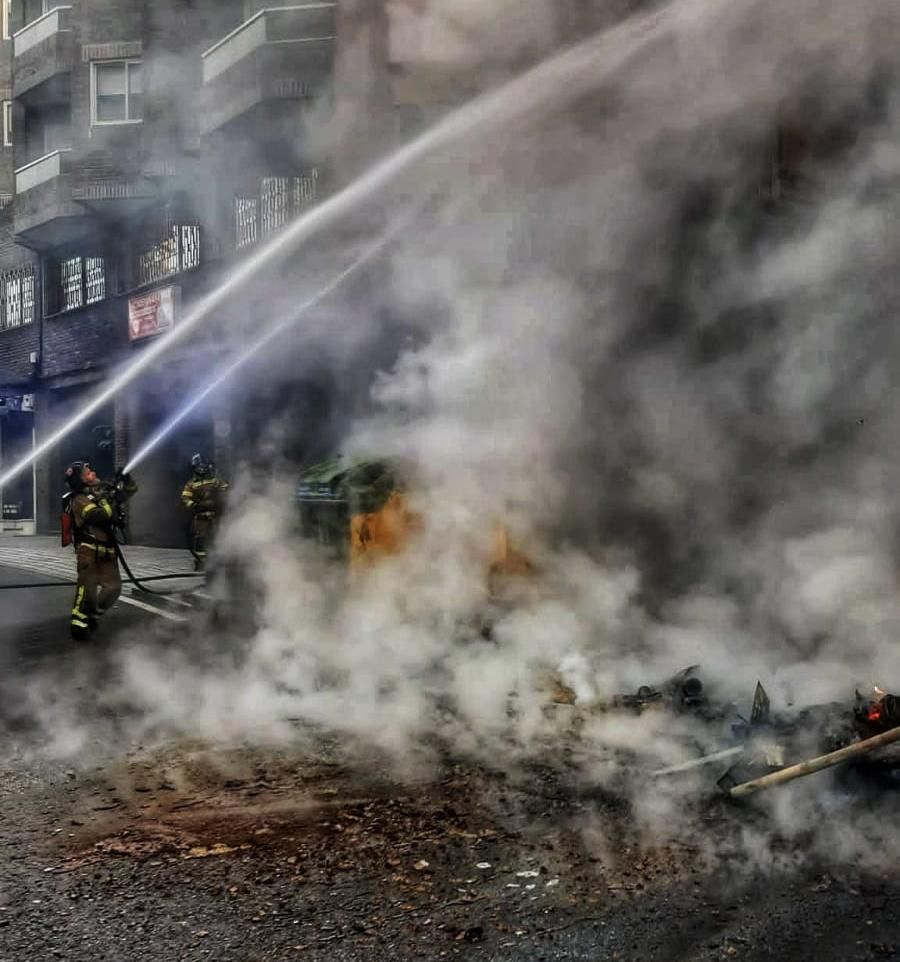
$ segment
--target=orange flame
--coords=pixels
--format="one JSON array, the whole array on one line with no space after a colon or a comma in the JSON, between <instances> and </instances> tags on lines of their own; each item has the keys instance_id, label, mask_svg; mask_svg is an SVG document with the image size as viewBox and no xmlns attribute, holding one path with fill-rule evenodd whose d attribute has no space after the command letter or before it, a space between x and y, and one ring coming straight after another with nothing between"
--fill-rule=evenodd
<instances>
[{"instance_id":1,"label":"orange flame","mask_svg":"<svg viewBox=\"0 0 900 962\"><path fill-rule=\"evenodd\" d=\"M876 723L882 721L882 702L886 694L886 692L876 685L873 685L873 692L874 700L869 706L866 713L866 717L869 722Z\"/></svg>"}]
</instances>

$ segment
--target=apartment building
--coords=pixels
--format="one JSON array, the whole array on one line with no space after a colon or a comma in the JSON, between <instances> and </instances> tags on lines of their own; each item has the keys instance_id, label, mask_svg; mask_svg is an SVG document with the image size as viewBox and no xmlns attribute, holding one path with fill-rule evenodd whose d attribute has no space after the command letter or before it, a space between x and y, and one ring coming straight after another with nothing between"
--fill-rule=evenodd
<instances>
[{"instance_id":1,"label":"apartment building","mask_svg":"<svg viewBox=\"0 0 900 962\"><path fill-rule=\"evenodd\" d=\"M497 55L487 63L471 61L472 35L449 31L427 0L153 0L0 0L0 462L7 465L59 427L119 369L189 313L192 306L298 215L337 189L380 152L475 93L610 20L610 4L573 0L543 6L547 17L514 37L497 36ZM260 447L260 427L276 413L297 427L293 454L302 458L310 447L310 425L327 424L337 433L336 396L365 389L322 363L316 375L283 350L259 369L256 385L206 402L141 466L141 492L132 504L132 538L148 543L183 544L185 535L177 498L190 455L197 449L209 450L228 467ZM197 385L229 347L212 318L128 391L120 394L0 493L2 532L54 531L63 469L73 458L89 456L104 474L121 464ZM301 275L310 258L328 262L341 244L300 253L284 269ZM240 322L252 328L255 308L242 302ZM388 310L374 290L371 310ZM622 0L622 14L638 0Z\"/></svg>"},{"instance_id":2,"label":"apartment building","mask_svg":"<svg viewBox=\"0 0 900 962\"><path fill-rule=\"evenodd\" d=\"M172 325L243 256L321 195L320 167L302 156L302 112L328 100L336 32L334 2L308 5L172 0L146 4L133 0L6 0L0 63L3 139L0 149L0 380L0 454L5 464L64 422L117 369ZM193 339L166 359L165 368L111 402L3 492L3 529L23 533L55 527L61 472L70 459L88 455L104 473L120 465L213 361L222 343ZM182 539L176 496L192 448L216 449L215 420L208 411L146 465L144 488L133 513L135 536L168 544Z\"/></svg>"}]
</instances>

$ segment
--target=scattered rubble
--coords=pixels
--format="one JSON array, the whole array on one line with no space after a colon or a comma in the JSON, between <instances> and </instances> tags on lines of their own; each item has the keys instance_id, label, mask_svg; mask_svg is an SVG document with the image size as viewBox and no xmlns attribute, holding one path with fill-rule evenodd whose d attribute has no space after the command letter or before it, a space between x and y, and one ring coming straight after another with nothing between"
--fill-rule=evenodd
<instances>
[{"instance_id":1,"label":"scattered rubble","mask_svg":"<svg viewBox=\"0 0 900 962\"><path fill-rule=\"evenodd\" d=\"M45 918L69 940L82 938L79 919L95 920L83 932L96 957L119 957L120 947L104 941L106 932L152 941L170 948L172 957L194 958L190 945L204 944L224 962L244 962L263 939L273 959L301 958L467 958L476 952L516 952L550 959L576 944L611 957L716 959L735 945L740 956L759 936L738 892L722 897L699 844L646 844L626 811L570 789L560 780L511 779L508 774L460 764L415 787L319 761L254 750L201 752L195 745L180 758L174 748L124 767L80 776L76 788L60 793L57 807L41 803L4 807L17 826L14 852L27 852L26 860L9 864L24 879L6 885L18 900L8 904L15 946L35 943L50 958L57 945ZM804 904L850 904L860 917L852 931L889 948L893 945L885 913L876 914L877 898L849 894L844 880L822 882L822 872L800 885ZM747 815L726 804L708 830L722 836L743 830ZM123 803L112 811L91 812L92 791L113 785ZM131 788L145 783L148 763L173 788L140 793ZM595 851L585 819L601 819L609 848ZM44 809L48 814L32 843L20 829ZM72 831L53 832L73 810L84 824ZM694 916L704 918L702 932L681 922ZM893 893L886 882L876 892Z\"/></svg>"},{"instance_id":2,"label":"scattered rubble","mask_svg":"<svg viewBox=\"0 0 900 962\"><path fill-rule=\"evenodd\" d=\"M900 741L900 698L876 687L868 698L857 691L854 704L833 703L806 707L791 713L775 713L762 683L757 683L749 719L744 718L733 704L711 699L698 674L699 666L693 664L659 686L641 686L635 693L623 694L585 706L589 713L664 711L676 715L686 714L729 731L719 750L650 772L653 778L672 777L707 766L729 763L714 783L729 798L742 798L840 764L855 765L857 772L880 775L900 773L900 754L888 754L878 751ZM574 692L558 684L554 702L559 705L575 705Z\"/></svg>"}]
</instances>

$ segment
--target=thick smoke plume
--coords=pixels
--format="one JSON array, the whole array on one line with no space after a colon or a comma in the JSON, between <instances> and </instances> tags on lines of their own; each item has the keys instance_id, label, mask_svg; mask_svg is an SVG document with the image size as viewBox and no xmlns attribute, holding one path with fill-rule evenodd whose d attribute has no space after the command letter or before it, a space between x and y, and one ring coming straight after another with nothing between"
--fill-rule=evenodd
<instances>
[{"instance_id":1,"label":"thick smoke plume","mask_svg":"<svg viewBox=\"0 0 900 962\"><path fill-rule=\"evenodd\" d=\"M548 677L557 671L583 704L660 679L697 662L708 681L746 710L758 677L781 706L851 698L855 685L900 683L897 577L898 416L890 392L897 375L898 109L894 86L899 14L893 2L676 0L617 34L616 69L585 61L583 84L553 90L530 117L429 162L440 194L382 264L377 286L409 332L408 346L375 377L370 407L344 438L343 452L399 457L412 465L411 505L424 521L410 549L357 577L329 565L313 547L286 536L294 525L290 472L263 489L236 479L235 509L220 538L223 563L239 564L260 602L251 638L232 650L214 629L177 654L132 646L122 658L123 690L144 731L297 738L290 717L375 747L400 771L411 774L435 759L436 745L496 763L539 755L561 735L546 713ZM600 715L584 731L594 755L583 762L583 778L626 790L633 776L618 759L645 770L686 758L683 733L648 717L637 722ZM507 38L527 48L527 25L545 37L554 4L513 5L518 33L503 31L509 3L441 3L441 16L407 10L405 30L427 30L431 42L488 59ZM495 605L487 595L486 564L498 522L538 570ZM687 817L679 792L635 794L638 815L655 838L680 832ZM800 790L771 804L783 834L800 835L816 794ZM340 360L347 378L367 365L340 324L321 348ZM803 146L795 166L774 172L775 141L793 131ZM869 827L861 819L838 853L848 857L863 849ZM747 836L757 864L771 864L772 850ZM712 733L692 733L711 749Z\"/></svg>"}]
</instances>

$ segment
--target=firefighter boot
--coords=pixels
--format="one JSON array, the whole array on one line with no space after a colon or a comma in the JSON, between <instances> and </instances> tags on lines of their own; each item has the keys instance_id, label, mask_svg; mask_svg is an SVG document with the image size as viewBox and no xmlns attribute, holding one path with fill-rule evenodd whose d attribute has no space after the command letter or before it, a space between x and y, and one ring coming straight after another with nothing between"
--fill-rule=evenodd
<instances>
[{"instance_id":1,"label":"firefighter boot","mask_svg":"<svg viewBox=\"0 0 900 962\"><path fill-rule=\"evenodd\" d=\"M90 630L90 622L87 614L85 610L85 598L86 592L84 584L79 584L77 587L72 609L70 622L71 634L72 639L78 641L86 640L89 636Z\"/></svg>"}]
</instances>

